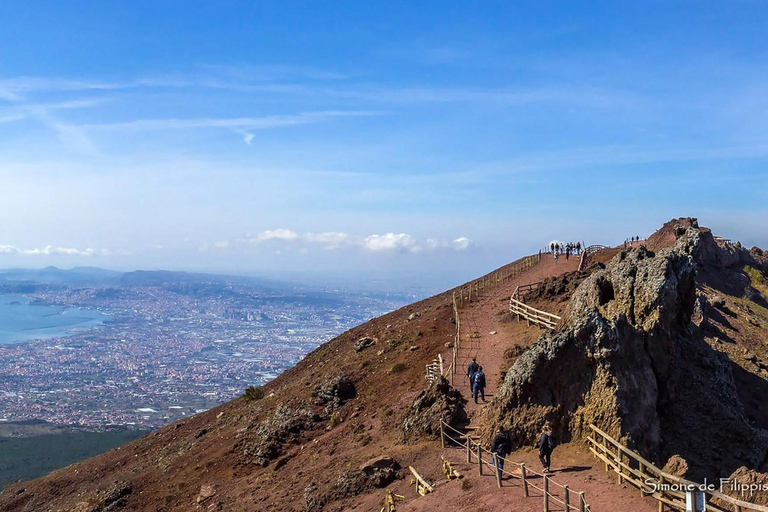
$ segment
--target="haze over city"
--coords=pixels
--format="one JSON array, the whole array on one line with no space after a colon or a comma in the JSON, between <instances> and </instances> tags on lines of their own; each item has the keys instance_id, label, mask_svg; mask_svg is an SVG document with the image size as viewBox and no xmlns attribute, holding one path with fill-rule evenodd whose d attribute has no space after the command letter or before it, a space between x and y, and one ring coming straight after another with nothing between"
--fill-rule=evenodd
<instances>
[{"instance_id":1,"label":"haze over city","mask_svg":"<svg viewBox=\"0 0 768 512\"><path fill-rule=\"evenodd\" d=\"M282 3L242 3L237 10L217 2L69 3L65 11L54 1L4 2L0 11L0 145L0 267L93 266L116 269L165 268L254 274L310 282L410 281L433 290L447 287L559 238L615 244L632 235L646 235L666 219L685 213L707 218L707 225L748 245L768 245L766 166L766 67L765 10L761 2L665 2L572 4L423 2L416 6L340 2L306 9Z\"/></svg>"}]
</instances>

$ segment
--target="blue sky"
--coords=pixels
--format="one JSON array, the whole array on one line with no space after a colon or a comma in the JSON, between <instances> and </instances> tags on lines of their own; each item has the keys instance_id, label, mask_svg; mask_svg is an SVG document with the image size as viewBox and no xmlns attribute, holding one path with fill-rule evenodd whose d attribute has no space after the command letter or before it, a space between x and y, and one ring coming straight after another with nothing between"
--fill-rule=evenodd
<instances>
[{"instance_id":1,"label":"blue sky","mask_svg":"<svg viewBox=\"0 0 768 512\"><path fill-rule=\"evenodd\" d=\"M111 268L170 268L240 272L301 279L405 279L430 287L448 286L535 250L553 238L615 244L634 234L646 235L672 217L692 214L719 233L751 245L768 246L768 4L762 1L618 2L275 2L194 1L68 2L26 0L0 3L0 266L93 265Z\"/></svg>"}]
</instances>

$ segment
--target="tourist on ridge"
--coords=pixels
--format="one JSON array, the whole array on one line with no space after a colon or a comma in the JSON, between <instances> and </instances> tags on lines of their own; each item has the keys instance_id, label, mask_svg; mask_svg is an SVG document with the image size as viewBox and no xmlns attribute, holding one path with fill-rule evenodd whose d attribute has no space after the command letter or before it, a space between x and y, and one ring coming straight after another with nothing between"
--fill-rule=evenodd
<instances>
[{"instance_id":1,"label":"tourist on ridge","mask_svg":"<svg viewBox=\"0 0 768 512\"><path fill-rule=\"evenodd\" d=\"M497 465L500 470L503 470L505 458L511 451L511 440L509 432L504 430L503 426L499 425L497 433L492 441L491 452L497 454Z\"/></svg>"},{"instance_id":2,"label":"tourist on ridge","mask_svg":"<svg viewBox=\"0 0 768 512\"><path fill-rule=\"evenodd\" d=\"M554 255L554 261L556 265L558 261L558 252L555 252Z\"/></svg>"},{"instance_id":3,"label":"tourist on ridge","mask_svg":"<svg viewBox=\"0 0 768 512\"><path fill-rule=\"evenodd\" d=\"M551 464L551 455L557 443L553 435L552 429L548 424L544 427L539 444L539 458L543 466L545 473L549 473Z\"/></svg>"},{"instance_id":4,"label":"tourist on ridge","mask_svg":"<svg viewBox=\"0 0 768 512\"><path fill-rule=\"evenodd\" d=\"M470 385L472 385L474 374L478 371L479 367L478 363L476 361L476 357L473 357L472 361L469 364L467 368L467 375L469 378Z\"/></svg>"},{"instance_id":5,"label":"tourist on ridge","mask_svg":"<svg viewBox=\"0 0 768 512\"><path fill-rule=\"evenodd\" d=\"M479 366L477 371L475 372L472 380L472 384L474 400L477 405L478 401L478 393L481 397L483 402L485 402L484 390L486 385L486 380L485 376L483 372L483 367Z\"/></svg>"}]
</instances>

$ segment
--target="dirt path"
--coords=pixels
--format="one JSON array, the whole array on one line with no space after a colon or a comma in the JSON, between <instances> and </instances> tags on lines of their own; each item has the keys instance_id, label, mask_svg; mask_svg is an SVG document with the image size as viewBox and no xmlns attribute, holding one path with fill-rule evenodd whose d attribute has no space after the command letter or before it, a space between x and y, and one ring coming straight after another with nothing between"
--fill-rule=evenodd
<instances>
[{"instance_id":1,"label":"dirt path","mask_svg":"<svg viewBox=\"0 0 768 512\"><path fill-rule=\"evenodd\" d=\"M510 298L516 287L540 281L546 278L577 270L579 263L579 258L575 256L567 260L562 256L556 265L551 254L543 254L541 262L512 279L489 289L481 294L478 299L460 309L462 331L461 336L462 341L458 359L458 369L453 383L469 401L467 411L470 421L477 408L471 397L471 391L466 371L467 366L474 356L483 368L486 375L486 399L489 403L500 383L500 373L508 368L504 363L504 353L507 348L516 345L526 348L536 341L542 330L536 327L529 327L526 322L503 322ZM450 361L451 353L447 351L443 356L445 361Z\"/></svg>"},{"instance_id":2,"label":"dirt path","mask_svg":"<svg viewBox=\"0 0 768 512\"><path fill-rule=\"evenodd\" d=\"M494 474L488 469L480 477L477 464L467 464L463 449L446 448L443 455L464 478L448 482L437 475L432 475L438 483L436 492L398 507L398 511L430 511L439 510L445 512L473 510L494 511L537 512L543 511L543 494L530 486L528 499L524 494L521 480L507 477L503 481L503 487L498 489ZM571 490L571 505L577 505L577 491L582 491L593 512L612 512L618 510L637 512L657 512L657 503L653 498L640 496L640 491L630 486L618 485L614 474L608 473L580 448L569 444L557 447L553 455L553 471L549 492L562 496L562 485L568 485ZM525 463L527 467L539 472L540 468L536 452L530 448L510 454L509 459ZM550 500L550 512L563 512L565 507ZM424 461L423 467L439 467L441 461L437 459L430 462ZM541 477L533 476L530 483L542 488Z\"/></svg>"},{"instance_id":3,"label":"dirt path","mask_svg":"<svg viewBox=\"0 0 768 512\"><path fill-rule=\"evenodd\" d=\"M478 299L460 309L462 331L457 373L454 378L454 384L468 400L467 411L470 421L484 402L476 405L472 399L466 371L467 364L475 357L486 373L487 386L486 399L489 403L501 381L501 374L510 367L504 356L506 350L515 345L526 348L535 343L542 331L537 327L513 320L507 315L509 299L517 286L533 283L579 269L579 257L573 257L567 260L562 256L556 265L551 254L544 254L540 263L507 282L491 288L480 295ZM465 478L460 481L440 483L438 492L407 504L402 510L419 511L435 510L456 511L477 508L489 511L514 510L522 512L543 510L543 495L531 488L530 498L524 498L521 480L513 479L505 480L503 489L497 488L495 477L489 467L480 477L477 464L467 464L464 449L447 447L443 454ZM608 474L581 446L567 444L557 448L553 456L553 470L551 491L561 491L561 485L568 485L573 492L583 491L594 512L609 511L621 509L643 512L654 512L657 508L656 500L641 497L637 489L618 485L612 474ZM536 450L527 447L508 456L509 461L522 462L538 473L541 469ZM564 507L553 502L550 507L551 512L562 511ZM424 462L425 467L439 467L440 460ZM451 353L447 352L442 356L450 362ZM540 485L540 477L534 477L533 484ZM576 503L575 493L571 503ZM438 474L435 481L441 481Z\"/></svg>"}]
</instances>

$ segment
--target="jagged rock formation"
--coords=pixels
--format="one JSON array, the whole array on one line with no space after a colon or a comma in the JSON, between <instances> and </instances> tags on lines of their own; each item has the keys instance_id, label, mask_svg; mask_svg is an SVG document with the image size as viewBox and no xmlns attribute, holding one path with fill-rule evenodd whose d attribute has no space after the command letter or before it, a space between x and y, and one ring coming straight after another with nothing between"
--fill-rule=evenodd
<instances>
[{"instance_id":1,"label":"jagged rock formation","mask_svg":"<svg viewBox=\"0 0 768 512\"><path fill-rule=\"evenodd\" d=\"M519 444L532 444L545 421L551 423L562 440L585 438L591 422L653 460L662 462L675 453L689 462L691 478L726 476L741 464L762 467L768 447L768 432L750 425L736 389L728 356L709 347L692 317L697 310L700 325L703 307L695 285L698 266L723 264L724 257L708 230L700 230L694 221L674 227L675 246L654 253L644 247L617 254L606 267L593 273L574 293L561 330L543 334L538 342L522 355L509 370L491 407L486 412L486 437L498 422L508 425ZM740 251L737 261L750 252Z\"/></svg>"},{"instance_id":2,"label":"jagged rock formation","mask_svg":"<svg viewBox=\"0 0 768 512\"><path fill-rule=\"evenodd\" d=\"M458 390L452 387L445 378L441 377L431 384L429 388L420 393L406 413L402 423L402 437L404 442L408 443L422 438L429 439L438 438L440 431L440 422L442 421L454 427L467 420L464 408L466 401Z\"/></svg>"}]
</instances>

